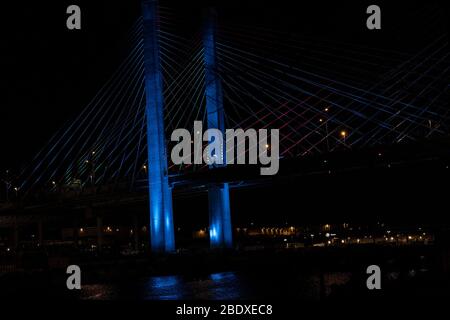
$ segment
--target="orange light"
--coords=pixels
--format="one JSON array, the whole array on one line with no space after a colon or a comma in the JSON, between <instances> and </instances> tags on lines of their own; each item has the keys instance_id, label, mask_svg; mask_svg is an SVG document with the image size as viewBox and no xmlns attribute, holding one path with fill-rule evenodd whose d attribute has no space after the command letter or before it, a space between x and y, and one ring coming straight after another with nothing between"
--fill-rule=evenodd
<instances>
[{"instance_id":1,"label":"orange light","mask_svg":"<svg viewBox=\"0 0 450 320\"><path fill-rule=\"evenodd\" d=\"M347 136L347 132L344 130L343 129L340 133L341 136L345 138Z\"/></svg>"}]
</instances>

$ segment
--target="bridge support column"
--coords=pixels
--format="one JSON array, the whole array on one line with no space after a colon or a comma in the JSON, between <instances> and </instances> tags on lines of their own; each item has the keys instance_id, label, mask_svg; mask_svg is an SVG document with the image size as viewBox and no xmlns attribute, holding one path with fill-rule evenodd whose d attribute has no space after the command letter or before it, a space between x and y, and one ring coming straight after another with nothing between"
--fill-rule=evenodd
<instances>
[{"instance_id":1,"label":"bridge support column","mask_svg":"<svg viewBox=\"0 0 450 320\"><path fill-rule=\"evenodd\" d=\"M227 183L223 183L225 184L210 185L208 192L209 208L210 230L210 244L211 248L232 248L232 231L229 196L229 188Z\"/></svg>"},{"instance_id":2,"label":"bridge support column","mask_svg":"<svg viewBox=\"0 0 450 320\"><path fill-rule=\"evenodd\" d=\"M220 78L217 71L216 44L216 37L215 37L217 21L217 16L216 11L210 8L205 15L205 19L203 39L205 72L205 79L207 119L207 125L209 129L218 129L225 135L225 120L223 106L223 96ZM210 244L211 248L228 248L232 247L232 231L230 207L229 194L229 187L227 183L214 184L209 186L208 194L209 206L210 232ZM225 144L222 147L222 155L216 155L223 158L223 165L226 165L226 153Z\"/></svg>"},{"instance_id":3,"label":"bridge support column","mask_svg":"<svg viewBox=\"0 0 450 320\"><path fill-rule=\"evenodd\" d=\"M145 92L146 90L146 111L148 158L148 168L150 215L150 227L151 247L153 252L172 252L175 248L172 203L172 191L169 185L168 177L167 154L165 136L163 108L164 104L163 93L163 83L160 62L158 38L158 23L157 0L142 0L144 40Z\"/></svg>"}]
</instances>

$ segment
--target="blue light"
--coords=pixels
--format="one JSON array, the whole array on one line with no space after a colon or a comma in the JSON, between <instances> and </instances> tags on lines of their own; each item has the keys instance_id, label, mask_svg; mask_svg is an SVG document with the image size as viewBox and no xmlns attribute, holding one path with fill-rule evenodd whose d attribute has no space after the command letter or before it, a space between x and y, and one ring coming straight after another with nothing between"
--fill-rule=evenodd
<instances>
[{"instance_id":1,"label":"blue light","mask_svg":"<svg viewBox=\"0 0 450 320\"><path fill-rule=\"evenodd\" d=\"M172 204L172 192L168 183L167 155L165 141L164 119L163 112L164 107L162 74L160 63L157 20L157 0L142 0L144 40L145 84L146 102L147 141L148 151L148 170L150 213L150 227L151 247L154 252L169 252L175 250Z\"/></svg>"},{"instance_id":2,"label":"blue light","mask_svg":"<svg viewBox=\"0 0 450 320\"><path fill-rule=\"evenodd\" d=\"M216 242L217 240L217 231L215 226L212 226L210 232L210 237L211 241Z\"/></svg>"},{"instance_id":3,"label":"blue light","mask_svg":"<svg viewBox=\"0 0 450 320\"><path fill-rule=\"evenodd\" d=\"M210 243L212 248L228 248L232 247L232 232L230 208L228 183L224 183L226 184L211 185L208 191L210 222Z\"/></svg>"},{"instance_id":4,"label":"blue light","mask_svg":"<svg viewBox=\"0 0 450 320\"><path fill-rule=\"evenodd\" d=\"M221 272L219 273L214 273L210 275L210 276L213 281L220 282L227 280L236 281L238 277L236 275L234 272Z\"/></svg>"},{"instance_id":5,"label":"blue light","mask_svg":"<svg viewBox=\"0 0 450 320\"><path fill-rule=\"evenodd\" d=\"M161 276L159 277L151 277L145 286L146 294L145 299L149 299L172 300L178 300L183 298L182 292L184 288L182 279L178 276Z\"/></svg>"},{"instance_id":6,"label":"blue light","mask_svg":"<svg viewBox=\"0 0 450 320\"><path fill-rule=\"evenodd\" d=\"M161 289L174 286L179 285L179 281L180 283L179 277L175 276L161 276L159 277L155 277L151 278L151 281L150 283L154 289Z\"/></svg>"},{"instance_id":7,"label":"blue light","mask_svg":"<svg viewBox=\"0 0 450 320\"><path fill-rule=\"evenodd\" d=\"M207 111L207 125L209 129L218 129L225 134L225 120L223 106L223 96L221 82L219 75L217 74L216 49L215 33L216 29L216 14L213 10L209 10L204 28L203 41L204 50L206 107ZM228 183L218 184L209 186L208 194L209 202L210 230L210 244L212 248L232 247L232 232ZM226 165L225 143L222 150L223 158L223 164L214 166L222 166Z\"/></svg>"}]
</instances>

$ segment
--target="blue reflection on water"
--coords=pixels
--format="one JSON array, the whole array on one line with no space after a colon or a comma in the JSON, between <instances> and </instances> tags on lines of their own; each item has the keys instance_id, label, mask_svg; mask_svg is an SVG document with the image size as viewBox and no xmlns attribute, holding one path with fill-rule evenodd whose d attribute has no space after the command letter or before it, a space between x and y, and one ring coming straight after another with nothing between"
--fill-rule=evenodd
<instances>
[{"instance_id":1,"label":"blue reflection on water","mask_svg":"<svg viewBox=\"0 0 450 320\"><path fill-rule=\"evenodd\" d=\"M133 299L156 300L192 300L196 299L213 300L219 300L242 299L245 297L253 297L252 293L248 291L249 287L248 279L244 276L233 272L223 272L221 273L208 274L201 276L160 276L148 277L130 281L107 284L86 285L83 288L81 299Z\"/></svg>"},{"instance_id":2,"label":"blue reflection on water","mask_svg":"<svg viewBox=\"0 0 450 320\"><path fill-rule=\"evenodd\" d=\"M232 272L226 272L222 273L216 273L202 277L193 278L178 276L171 276L149 277L144 286L144 298L152 300L166 300L189 299L211 299L215 300L234 299L240 298L240 285L238 276Z\"/></svg>"},{"instance_id":3,"label":"blue reflection on water","mask_svg":"<svg viewBox=\"0 0 450 320\"><path fill-rule=\"evenodd\" d=\"M237 279L237 277L235 273L231 272L224 272L222 273L215 273L210 276L213 281L225 281L223 280L236 281Z\"/></svg>"},{"instance_id":4,"label":"blue reflection on water","mask_svg":"<svg viewBox=\"0 0 450 320\"><path fill-rule=\"evenodd\" d=\"M225 272L221 273L216 273L209 275L215 285L209 290L211 298L217 300L225 300L237 299L241 298L241 294L242 284L239 278L236 273L232 272Z\"/></svg>"},{"instance_id":5,"label":"blue reflection on water","mask_svg":"<svg viewBox=\"0 0 450 320\"><path fill-rule=\"evenodd\" d=\"M183 282L180 276L160 276L158 277L153 277L149 278L146 284L145 288L146 294L145 299L169 300L175 300L183 298Z\"/></svg>"},{"instance_id":6,"label":"blue reflection on water","mask_svg":"<svg viewBox=\"0 0 450 320\"><path fill-rule=\"evenodd\" d=\"M151 286L157 289L161 289L176 285L179 283L179 278L178 280L176 276L165 276L161 277L154 277L150 279Z\"/></svg>"}]
</instances>

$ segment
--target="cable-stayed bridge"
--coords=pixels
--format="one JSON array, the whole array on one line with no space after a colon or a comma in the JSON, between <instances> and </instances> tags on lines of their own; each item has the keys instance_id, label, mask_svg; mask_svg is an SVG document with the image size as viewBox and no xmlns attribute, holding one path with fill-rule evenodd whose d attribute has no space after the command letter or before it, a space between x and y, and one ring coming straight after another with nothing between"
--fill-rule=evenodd
<instances>
[{"instance_id":1,"label":"cable-stayed bridge","mask_svg":"<svg viewBox=\"0 0 450 320\"><path fill-rule=\"evenodd\" d=\"M213 168L207 165L176 165L170 161L171 132L179 128L188 129L194 137L193 121L202 121L205 128L280 129L280 168L286 163L288 175L308 167L296 168L298 163L317 157L320 163L337 154L354 155L357 167L367 162L367 155L358 157L358 150L372 150L374 158L382 156L382 150L429 139L445 138L449 135L450 63L448 37L440 33L417 52L401 52L297 35L282 35L273 31L251 26L219 24L213 11L205 11L203 24L190 37L178 34L178 23L171 8L161 6L156 10L156 1L144 1L143 14L130 29L129 53L113 75L75 119L68 121L21 172L8 180L9 192L24 203L31 203L42 193L76 193L89 188L136 191L144 189L150 191L150 205L152 244L155 250L170 251L174 248L171 200L172 187L182 186L185 191L201 187L209 192L210 210L210 237L215 247L231 246L231 229L228 193L228 182L235 186L264 182L248 167L231 167ZM318 170L312 164L311 171Z\"/></svg>"}]
</instances>

